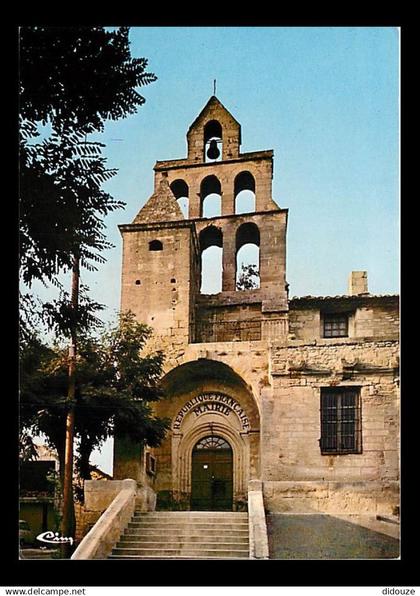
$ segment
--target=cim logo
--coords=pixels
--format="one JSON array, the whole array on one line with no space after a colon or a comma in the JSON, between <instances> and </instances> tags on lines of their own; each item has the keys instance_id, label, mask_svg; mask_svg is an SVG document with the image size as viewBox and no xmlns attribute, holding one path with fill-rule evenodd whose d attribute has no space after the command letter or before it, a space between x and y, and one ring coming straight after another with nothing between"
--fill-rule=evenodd
<instances>
[{"instance_id":1,"label":"cim logo","mask_svg":"<svg viewBox=\"0 0 420 596\"><path fill-rule=\"evenodd\" d=\"M74 541L72 537L64 537L60 536L58 532L47 531L38 535L36 538L38 541L51 544L57 544L70 543L72 546Z\"/></svg>"}]
</instances>

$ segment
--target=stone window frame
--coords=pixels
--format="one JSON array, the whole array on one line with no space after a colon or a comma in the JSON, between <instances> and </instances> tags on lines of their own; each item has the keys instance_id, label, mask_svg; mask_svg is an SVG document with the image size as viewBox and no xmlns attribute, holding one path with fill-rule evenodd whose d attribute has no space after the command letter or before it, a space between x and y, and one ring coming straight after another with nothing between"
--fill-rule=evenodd
<instances>
[{"instance_id":1,"label":"stone window frame","mask_svg":"<svg viewBox=\"0 0 420 596\"><path fill-rule=\"evenodd\" d=\"M335 455L360 454L363 452L362 445L362 411L361 386L340 386L338 387L321 387L320 392L320 437L319 442L321 455Z\"/></svg>"},{"instance_id":2,"label":"stone window frame","mask_svg":"<svg viewBox=\"0 0 420 596\"><path fill-rule=\"evenodd\" d=\"M326 311L321 310L320 315L320 338L327 340L335 340L346 339L354 337L355 327L355 311L351 310L324 310ZM345 334L336 334L326 335L325 323L327 318L334 318L332 317L341 318L345 318L346 324Z\"/></svg>"}]
</instances>

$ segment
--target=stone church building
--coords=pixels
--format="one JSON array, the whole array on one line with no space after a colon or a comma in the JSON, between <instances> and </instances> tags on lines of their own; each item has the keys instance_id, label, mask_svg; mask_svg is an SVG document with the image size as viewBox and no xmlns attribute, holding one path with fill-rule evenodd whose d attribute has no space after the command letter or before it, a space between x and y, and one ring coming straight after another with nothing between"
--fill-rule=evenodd
<instances>
[{"instance_id":1,"label":"stone church building","mask_svg":"<svg viewBox=\"0 0 420 596\"><path fill-rule=\"evenodd\" d=\"M246 511L249 481L261 481L266 512L302 512L396 514L399 504L399 304L398 295L370 295L366 272L351 272L346 296L289 298L286 270L286 241L288 210L272 198L273 150L241 153L241 125L213 95L187 131L188 157L155 163L154 192L131 224L120 225L123 249L121 310L131 309L139 320L155 329L149 349L163 349L166 357L163 384L168 397L157 404L155 414L170 418L172 426L160 448L143 448L116 436L114 452L114 479L132 478L151 487L157 495L157 509ZM205 294L201 289L203 253L212 246L221 251L220 292ZM239 250L248 245L253 246L259 278L251 289L237 289ZM218 201L220 212L207 216L205 206L209 196ZM252 208L239 209L239 197L245 190L254 201Z\"/></svg>"}]
</instances>

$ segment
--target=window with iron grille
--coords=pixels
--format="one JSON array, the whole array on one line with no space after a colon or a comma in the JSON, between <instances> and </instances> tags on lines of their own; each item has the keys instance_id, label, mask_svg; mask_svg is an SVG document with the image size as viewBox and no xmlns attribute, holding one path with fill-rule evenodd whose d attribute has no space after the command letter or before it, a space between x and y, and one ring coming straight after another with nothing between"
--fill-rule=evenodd
<instances>
[{"instance_id":1,"label":"window with iron grille","mask_svg":"<svg viewBox=\"0 0 420 596\"><path fill-rule=\"evenodd\" d=\"M362 449L361 436L361 411L360 388L342 388L323 388L321 391L321 431L320 446L322 454L334 454L361 453Z\"/></svg>"},{"instance_id":2,"label":"window with iron grille","mask_svg":"<svg viewBox=\"0 0 420 596\"><path fill-rule=\"evenodd\" d=\"M349 317L347 313L324 313L323 318L323 337L329 338L332 337L348 337L348 319Z\"/></svg>"}]
</instances>

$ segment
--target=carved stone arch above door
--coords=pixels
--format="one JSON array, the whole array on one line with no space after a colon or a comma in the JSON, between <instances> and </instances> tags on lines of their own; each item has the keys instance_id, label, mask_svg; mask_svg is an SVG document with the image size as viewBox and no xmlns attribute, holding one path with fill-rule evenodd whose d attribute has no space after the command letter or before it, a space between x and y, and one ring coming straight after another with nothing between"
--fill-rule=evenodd
<instances>
[{"instance_id":1,"label":"carved stone arch above door","mask_svg":"<svg viewBox=\"0 0 420 596\"><path fill-rule=\"evenodd\" d=\"M188 499L191 494L192 470L192 462L193 450L200 440L212 435L220 437L226 441L231 446L232 452L233 478L233 500L234 504L246 499L247 486L249 477L249 442L248 433L240 431L224 419L217 420L215 414L207 416L203 416L200 422L190 427L185 434L181 432L173 434L172 441L173 482L176 494Z\"/></svg>"}]
</instances>

